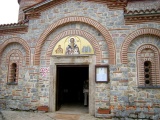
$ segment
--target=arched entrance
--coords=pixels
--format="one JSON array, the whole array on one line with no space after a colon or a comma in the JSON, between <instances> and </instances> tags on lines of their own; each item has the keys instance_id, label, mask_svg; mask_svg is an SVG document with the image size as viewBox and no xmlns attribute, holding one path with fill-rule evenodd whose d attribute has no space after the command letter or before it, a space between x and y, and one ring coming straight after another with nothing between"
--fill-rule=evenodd
<instances>
[{"instance_id":1,"label":"arched entrance","mask_svg":"<svg viewBox=\"0 0 160 120\"><path fill-rule=\"evenodd\" d=\"M82 109L87 111L88 113L88 110L90 114L94 114L94 86L95 82L94 73L94 68L96 64L96 59L95 50L90 43L90 42L83 37L75 35L70 35L72 36L67 36L58 41L56 45L54 46L50 60L50 69L53 70L50 75L51 80L50 97L50 107L51 111L57 111L63 108L62 106L68 105L67 111L69 111L69 108L73 107L77 110L78 108L83 106L84 108L83 104L87 106L87 109ZM83 83L87 81L88 80L87 96L84 94ZM70 109L70 111L74 112L74 109ZM88 100L84 99L87 98L88 95ZM85 88L85 92L86 94L86 89ZM77 107L76 109L75 107L76 105Z\"/></svg>"},{"instance_id":2,"label":"arched entrance","mask_svg":"<svg viewBox=\"0 0 160 120\"><path fill-rule=\"evenodd\" d=\"M70 65L87 65L89 70L88 74L89 82L89 102L88 110L89 108L89 113L93 115L95 114L95 103L94 99L95 93L95 66L96 64L100 64L102 61L102 53L101 48L97 40L89 33L83 30L75 29L71 29L62 32L56 36L54 38L47 49L47 53L45 58L46 60L46 64L50 65L50 90L49 105L50 111L56 111L56 103L57 95L56 97L57 89L57 66ZM108 48L109 54L108 58L107 58L109 64L115 64L115 51L113 43L109 34L105 28L100 25L95 21L94 21L99 27L95 26L92 21L88 23L86 20L90 18L78 19L76 18L84 18L82 17L68 17L68 19L63 19L62 22L63 20L62 24L60 21L60 25L57 24L51 25L51 27L46 30L41 36L41 37L38 42L35 51L35 57L34 55L35 60L34 63L38 65L39 64L39 60L40 50L47 37L58 27L63 25L65 22L65 24L75 22L81 22L86 24L90 24L100 32L107 42L109 46ZM79 52L78 51L76 55L66 55L66 52L63 52L67 49L68 41L63 40L63 44L60 43L61 40L66 37L71 37L69 36L75 37L78 41L76 41L79 46L79 49L83 49L84 53L79 54ZM93 48L95 53L89 54L84 54L87 49L88 51L92 50L90 46L89 47L87 41L88 41ZM80 37L83 37L87 42L85 42L82 46L78 43ZM54 53L55 51L56 55Z\"/></svg>"},{"instance_id":3,"label":"arched entrance","mask_svg":"<svg viewBox=\"0 0 160 120\"><path fill-rule=\"evenodd\" d=\"M38 41L35 49L34 64L35 65L39 65L40 61L40 52L43 45L46 39L54 30L60 26L64 25L65 24L76 22L79 22L88 24L92 26L96 29L102 34L106 41L108 46L109 56L109 64L113 64L114 66L116 59L115 46L113 41L109 33L106 29L106 28L96 21L87 17L82 17L78 16L74 17L73 16L69 17L66 17L60 20L59 20L51 25L43 32Z\"/></svg>"}]
</instances>

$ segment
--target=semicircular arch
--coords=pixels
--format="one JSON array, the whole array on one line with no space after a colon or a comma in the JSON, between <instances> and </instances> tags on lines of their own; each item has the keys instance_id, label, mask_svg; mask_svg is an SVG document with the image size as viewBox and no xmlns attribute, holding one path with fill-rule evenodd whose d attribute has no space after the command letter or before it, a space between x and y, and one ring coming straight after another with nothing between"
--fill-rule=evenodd
<instances>
[{"instance_id":1,"label":"semicircular arch","mask_svg":"<svg viewBox=\"0 0 160 120\"><path fill-rule=\"evenodd\" d=\"M95 28L102 34L106 41L108 46L109 56L109 64L115 64L116 59L115 46L113 41L109 33L106 28L96 21L90 18L86 17L76 16L78 17L67 17L63 18L52 24L42 33L37 43L35 50L34 63L35 65L39 65L40 63L40 54L42 46L49 35L57 28L65 24L67 24L73 22L80 22L88 24L94 27Z\"/></svg>"},{"instance_id":2,"label":"semicircular arch","mask_svg":"<svg viewBox=\"0 0 160 120\"><path fill-rule=\"evenodd\" d=\"M160 30L152 28L143 28L139 29L133 32L129 35L127 37L123 43L122 45L121 54L121 61L123 64L127 64L127 54L129 46L133 40L139 36L144 35L154 35L160 37Z\"/></svg>"},{"instance_id":3,"label":"semicircular arch","mask_svg":"<svg viewBox=\"0 0 160 120\"><path fill-rule=\"evenodd\" d=\"M97 63L99 63L102 57L102 55L101 50L97 41L92 35L85 31L74 29L69 29L71 30L64 31L57 35L51 43L47 51L46 57L48 61L49 59L49 58L51 55L54 48L59 41L60 40L67 36L72 35L78 35L83 37L87 39L92 46L94 50L95 56L96 54L96 59Z\"/></svg>"},{"instance_id":4,"label":"semicircular arch","mask_svg":"<svg viewBox=\"0 0 160 120\"><path fill-rule=\"evenodd\" d=\"M18 43L22 45L26 51L26 65L29 65L30 63L30 49L26 41L20 38L16 37L12 38L11 38L2 43L0 47L0 56L2 56L2 54L5 48L10 44L14 43Z\"/></svg>"}]
</instances>

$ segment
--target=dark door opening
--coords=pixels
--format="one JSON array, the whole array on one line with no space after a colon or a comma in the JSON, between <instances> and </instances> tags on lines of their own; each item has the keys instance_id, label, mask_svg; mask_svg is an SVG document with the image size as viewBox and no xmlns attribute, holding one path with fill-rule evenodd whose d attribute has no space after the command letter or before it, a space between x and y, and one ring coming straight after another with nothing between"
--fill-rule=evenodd
<instances>
[{"instance_id":1,"label":"dark door opening","mask_svg":"<svg viewBox=\"0 0 160 120\"><path fill-rule=\"evenodd\" d=\"M83 92L84 82L89 79L89 69L88 65L77 65L65 66L60 65L58 66L57 67L57 75L56 96L56 110L58 111L61 107L61 105L67 104L69 105L78 104L82 106L84 106L84 94Z\"/></svg>"}]
</instances>

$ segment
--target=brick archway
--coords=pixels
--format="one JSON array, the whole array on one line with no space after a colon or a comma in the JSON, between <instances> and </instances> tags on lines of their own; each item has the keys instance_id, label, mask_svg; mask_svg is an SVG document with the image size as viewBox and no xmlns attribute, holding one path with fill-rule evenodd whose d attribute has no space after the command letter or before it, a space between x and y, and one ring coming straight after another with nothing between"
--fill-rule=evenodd
<instances>
[{"instance_id":1,"label":"brick archway","mask_svg":"<svg viewBox=\"0 0 160 120\"><path fill-rule=\"evenodd\" d=\"M141 35L146 35L144 34L159 36L160 38L160 30L152 28L141 28L143 29L139 29L133 32L128 36L127 37L123 43L122 45L121 54L121 61L123 64L127 64L127 54L128 48L130 44L132 41L133 40L137 37Z\"/></svg>"},{"instance_id":2,"label":"brick archway","mask_svg":"<svg viewBox=\"0 0 160 120\"><path fill-rule=\"evenodd\" d=\"M26 41L20 38L16 38L18 37L14 38L11 38L2 43L0 47L0 57L2 54L4 49L10 44L14 43L18 43L22 45L26 51L26 65L29 65L30 63L30 49Z\"/></svg>"},{"instance_id":3,"label":"brick archway","mask_svg":"<svg viewBox=\"0 0 160 120\"><path fill-rule=\"evenodd\" d=\"M40 63L40 54L42 46L44 43L46 39L54 30L60 26L61 26L68 23L75 22L80 22L88 24L94 27L95 28L102 34L106 41L108 46L109 56L109 64L115 64L116 56L115 50L115 46L113 41L109 33L106 29L106 28L101 25L101 24L94 20L86 17L82 17L78 16L80 17L67 17L59 20L48 27L44 32L45 33L42 33L38 41L35 49L34 64L35 65L39 65Z\"/></svg>"},{"instance_id":4,"label":"brick archway","mask_svg":"<svg viewBox=\"0 0 160 120\"><path fill-rule=\"evenodd\" d=\"M153 86L160 85L160 81L158 80L160 80L159 69L159 51L157 47L153 45L149 44L145 44L141 46L137 49L136 56L137 60L138 76L138 81L137 81L139 86L145 86L145 77L144 75L145 71L144 66L144 62L149 61L152 65L150 67L151 71L149 73L150 77L151 76L149 81L151 81ZM152 50L152 54L153 52L154 56L148 55L150 56L146 56L143 54L146 54L147 53L147 49L148 50ZM150 54L151 51L149 53ZM142 53L143 55L142 57ZM143 50L143 53L142 52Z\"/></svg>"},{"instance_id":5,"label":"brick archway","mask_svg":"<svg viewBox=\"0 0 160 120\"><path fill-rule=\"evenodd\" d=\"M90 43L94 49L94 51L96 55L96 62L99 63L100 63L101 58L102 56L100 48L98 43L96 39L90 34L84 31L75 29L71 30L73 29L68 30L63 32L62 32L55 37L54 39L51 43L47 51L46 58L48 61L48 62L50 61L50 57L52 53L53 49L58 41L65 37L69 35L78 35L83 37L87 39Z\"/></svg>"}]
</instances>

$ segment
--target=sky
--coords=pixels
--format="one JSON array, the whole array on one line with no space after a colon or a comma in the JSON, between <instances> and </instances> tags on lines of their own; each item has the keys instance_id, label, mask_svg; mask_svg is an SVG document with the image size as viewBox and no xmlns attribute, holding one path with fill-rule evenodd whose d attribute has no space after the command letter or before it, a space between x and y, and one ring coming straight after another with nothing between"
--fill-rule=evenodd
<instances>
[{"instance_id":1,"label":"sky","mask_svg":"<svg viewBox=\"0 0 160 120\"><path fill-rule=\"evenodd\" d=\"M19 0L0 0L0 24L3 24L16 23L18 22L18 19L19 5L17 1Z\"/></svg>"}]
</instances>

